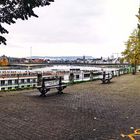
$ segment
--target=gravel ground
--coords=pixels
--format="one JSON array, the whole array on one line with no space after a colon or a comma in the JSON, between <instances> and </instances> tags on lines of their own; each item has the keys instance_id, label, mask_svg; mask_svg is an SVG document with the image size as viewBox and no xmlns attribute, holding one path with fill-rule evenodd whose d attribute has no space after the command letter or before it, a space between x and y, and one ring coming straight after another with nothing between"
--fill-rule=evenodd
<instances>
[{"instance_id":1,"label":"gravel ground","mask_svg":"<svg viewBox=\"0 0 140 140\"><path fill-rule=\"evenodd\" d=\"M134 130L140 128L140 85L139 87L140 79L140 74L135 75L126 75L118 77L113 78L111 84L101 84L101 81L88 82L74 85L68 87L64 90L64 94L57 94L53 91L45 97L39 97L39 92L36 90L29 90L12 92L8 92L0 93L0 140L127 140L131 139L127 137L121 137L121 133L127 135L134 132ZM134 139L140 140L139 135Z\"/></svg>"}]
</instances>

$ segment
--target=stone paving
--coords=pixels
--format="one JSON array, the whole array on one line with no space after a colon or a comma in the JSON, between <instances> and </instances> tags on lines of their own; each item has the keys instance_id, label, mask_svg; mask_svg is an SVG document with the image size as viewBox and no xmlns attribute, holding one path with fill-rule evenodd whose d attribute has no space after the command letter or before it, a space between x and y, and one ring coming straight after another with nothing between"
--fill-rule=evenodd
<instances>
[{"instance_id":1,"label":"stone paving","mask_svg":"<svg viewBox=\"0 0 140 140\"><path fill-rule=\"evenodd\" d=\"M140 128L140 84L140 75L138 74L136 75L126 75L114 78L110 84L101 84L101 81L88 82L74 85L68 87L64 90L64 94L58 95L53 91L45 97L39 97L39 93L37 90L25 91L20 91L4 93L0 93L0 140L130 140L130 137L124 136L134 132L134 130ZM134 139L140 140L139 135Z\"/></svg>"}]
</instances>

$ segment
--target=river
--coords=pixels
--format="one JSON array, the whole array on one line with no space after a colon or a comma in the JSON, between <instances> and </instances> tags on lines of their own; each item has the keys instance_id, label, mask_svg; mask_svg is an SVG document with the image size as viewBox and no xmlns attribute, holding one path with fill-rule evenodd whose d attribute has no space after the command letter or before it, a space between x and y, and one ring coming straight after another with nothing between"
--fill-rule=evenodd
<instances>
[{"instance_id":1,"label":"river","mask_svg":"<svg viewBox=\"0 0 140 140\"><path fill-rule=\"evenodd\" d=\"M120 68L115 68L111 67L111 68L104 66L97 66L99 67L91 66L81 66L67 65L56 65L52 66L47 67L49 66L47 66L43 68L37 68L32 70L35 71L69 71L73 69L86 70L92 71L90 70L97 71L110 71L119 69Z\"/></svg>"}]
</instances>

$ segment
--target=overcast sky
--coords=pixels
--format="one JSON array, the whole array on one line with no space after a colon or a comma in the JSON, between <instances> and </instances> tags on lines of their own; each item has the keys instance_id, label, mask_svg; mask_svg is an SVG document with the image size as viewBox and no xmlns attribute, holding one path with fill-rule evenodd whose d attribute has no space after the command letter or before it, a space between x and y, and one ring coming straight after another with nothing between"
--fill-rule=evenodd
<instances>
[{"instance_id":1,"label":"overcast sky","mask_svg":"<svg viewBox=\"0 0 140 140\"><path fill-rule=\"evenodd\" d=\"M7 46L1 45L0 51L0 55L15 56L15 57L38 56L82 56L105 57L113 55L119 54L125 49L124 43L128 38L130 34L137 26L138 21L135 15L138 13L139 4L139 0L76 0L54 0L56 1L49 6L35 9L35 11L40 18L36 18L32 17L28 21L24 21L18 20L16 24L12 25L6 25L7 29L9 30L9 34L6 36L7 40Z\"/></svg>"}]
</instances>

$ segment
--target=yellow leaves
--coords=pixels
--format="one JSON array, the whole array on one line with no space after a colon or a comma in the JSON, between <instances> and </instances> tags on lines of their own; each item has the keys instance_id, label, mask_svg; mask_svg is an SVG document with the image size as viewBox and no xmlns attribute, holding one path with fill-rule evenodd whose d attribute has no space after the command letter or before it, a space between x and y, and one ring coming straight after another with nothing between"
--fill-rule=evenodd
<instances>
[{"instance_id":1,"label":"yellow leaves","mask_svg":"<svg viewBox=\"0 0 140 140\"><path fill-rule=\"evenodd\" d=\"M125 44L126 45L126 49L122 52L123 57L123 61L124 60L132 64L139 64L140 62L140 40L138 36L138 34L139 30L135 29L132 33L128 40Z\"/></svg>"},{"instance_id":2,"label":"yellow leaves","mask_svg":"<svg viewBox=\"0 0 140 140\"><path fill-rule=\"evenodd\" d=\"M139 21L140 19L140 15L136 15L136 16L138 19Z\"/></svg>"},{"instance_id":3,"label":"yellow leaves","mask_svg":"<svg viewBox=\"0 0 140 140\"><path fill-rule=\"evenodd\" d=\"M130 63L135 65L136 66L138 64L140 64L140 26L138 23L138 28L133 31L129 37L127 42L125 44L126 48L122 53L123 59L121 60L126 61ZM135 16L138 18L140 24L140 7L139 10L138 15Z\"/></svg>"},{"instance_id":4,"label":"yellow leaves","mask_svg":"<svg viewBox=\"0 0 140 140\"><path fill-rule=\"evenodd\" d=\"M9 65L9 62L7 57L6 56L2 56L0 59L0 66L5 66Z\"/></svg>"}]
</instances>

